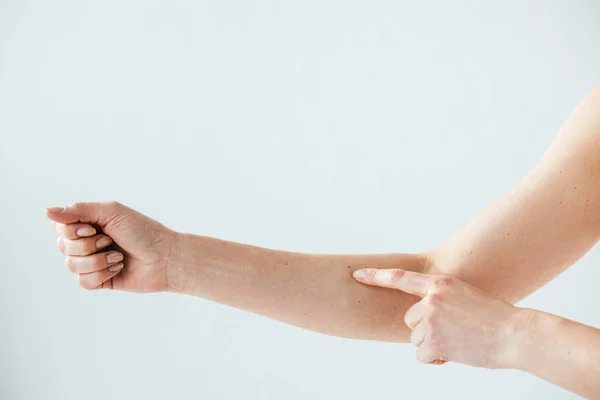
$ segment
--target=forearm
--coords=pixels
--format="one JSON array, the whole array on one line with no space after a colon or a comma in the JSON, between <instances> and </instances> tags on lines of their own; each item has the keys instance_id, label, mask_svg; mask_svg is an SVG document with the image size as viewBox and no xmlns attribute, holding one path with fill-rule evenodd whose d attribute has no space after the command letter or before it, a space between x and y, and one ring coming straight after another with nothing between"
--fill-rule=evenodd
<instances>
[{"instance_id":1,"label":"forearm","mask_svg":"<svg viewBox=\"0 0 600 400\"><path fill-rule=\"evenodd\" d=\"M529 372L541 378L587 398L600 399L600 330L553 315L538 311L527 310L525 323L522 330L515 334L514 353L514 368Z\"/></svg>"},{"instance_id":2,"label":"forearm","mask_svg":"<svg viewBox=\"0 0 600 400\"><path fill-rule=\"evenodd\" d=\"M416 297L403 293L358 285L351 275L353 270L364 267L399 268L415 271L423 270L424 257L420 255L396 254L364 255L318 255L271 250L207 237L181 234L172 252L172 259L169 269L169 290L196 296L259 314L294 325L327 334L351 338L406 342L409 338L409 331L403 321L404 312L417 301Z\"/></svg>"},{"instance_id":3,"label":"forearm","mask_svg":"<svg viewBox=\"0 0 600 400\"><path fill-rule=\"evenodd\" d=\"M413 296L357 286L351 277L352 270L363 267L393 268L455 276L511 303L527 295L547 282L582 256L597 242L600 224L600 187L597 183L600 167L600 86L592 92L566 122L553 145L535 169L514 188L479 214L461 230L441 245L425 255L392 254L376 255L315 255L277 251L193 235L182 235L169 276L171 290L194 295L257 313L295 325L321 332L340 336L381 340L408 341L409 331L402 321L403 314L416 300Z\"/></svg>"},{"instance_id":4,"label":"forearm","mask_svg":"<svg viewBox=\"0 0 600 400\"><path fill-rule=\"evenodd\" d=\"M462 229L431 252L433 262L427 272L453 275L509 302L517 301L545 284L584 255L599 239L600 229L600 86L596 86L574 111L561 128L553 143L537 166L519 183L506 194L481 212Z\"/></svg>"}]
</instances>

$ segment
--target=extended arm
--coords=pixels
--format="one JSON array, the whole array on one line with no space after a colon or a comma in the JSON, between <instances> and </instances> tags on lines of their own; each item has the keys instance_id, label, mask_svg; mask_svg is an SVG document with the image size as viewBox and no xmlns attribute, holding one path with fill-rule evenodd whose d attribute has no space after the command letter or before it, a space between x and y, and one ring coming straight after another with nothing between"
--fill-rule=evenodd
<instances>
[{"instance_id":1,"label":"extended arm","mask_svg":"<svg viewBox=\"0 0 600 400\"><path fill-rule=\"evenodd\" d=\"M209 239L185 235L177 263L177 290L233 305L315 330L343 336L388 340L407 341L409 330L397 321L416 299L408 295L377 290L366 290L351 283L350 272L358 267L400 268L455 276L510 302L516 301L543 285L582 256L597 242L600 227L600 85L575 109L561 129L550 148L533 171L508 193L479 214L460 231L433 251L423 256L398 254L361 256L311 255L274 251Z\"/></svg>"},{"instance_id":2,"label":"extended arm","mask_svg":"<svg viewBox=\"0 0 600 400\"><path fill-rule=\"evenodd\" d=\"M101 287L137 291L169 290L199 296L327 334L356 338L407 342L410 332L400 318L417 299L412 295L356 285L350 272L361 267L395 268L457 276L506 300L514 301L538 288L583 255L597 241L600 212L600 187L597 183L600 144L600 88L596 88L572 114L539 164L520 184L485 210L451 239L427 254L339 255L316 255L277 251L189 234L177 234L133 210L116 203L78 203L63 210L49 210L48 214L61 234L58 247L68 256L67 263L71 271L79 274L81 285L87 288ZM124 267L120 272L108 270L110 263L103 262L106 248L93 246L96 236L79 237L74 230L82 224L93 224L116 243L110 251L125 254Z\"/></svg>"}]
</instances>

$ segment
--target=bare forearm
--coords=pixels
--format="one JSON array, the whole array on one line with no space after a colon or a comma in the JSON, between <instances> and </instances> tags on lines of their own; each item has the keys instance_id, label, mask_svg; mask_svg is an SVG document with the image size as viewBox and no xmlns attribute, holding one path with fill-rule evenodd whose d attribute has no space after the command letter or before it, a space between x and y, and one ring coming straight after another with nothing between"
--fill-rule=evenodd
<instances>
[{"instance_id":1,"label":"bare forearm","mask_svg":"<svg viewBox=\"0 0 600 400\"><path fill-rule=\"evenodd\" d=\"M357 284L350 274L356 269L368 266L383 268L401 268L421 272L425 258L420 255L396 254L362 255L320 255L278 251L201 236L182 234L173 253L169 276L169 287L171 291L193 295L256 313L294 325L326 334L353 338L389 341L408 341L409 331L403 321L404 312L417 300L415 296Z\"/></svg>"},{"instance_id":2,"label":"bare forearm","mask_svg":"<svg viewBox=\"0 0 600 400\"><path fill-rule=\"evenodd\" d=\"M600 151L600 88L596 88L566 122L554 143L536 168L513 189L478 215L455 235L426 255L391 254L375 255L315 255L277 251L193 235L182 235L170 274L170 286L172 290L194 295L257 313L295 325L333 335L380 340L407 341L410 332L402 321L403 314L416 300L413 296L357 286L351 277L352 270L363 267L395 268L454 276L512 303L536 290L578 259L597 242L600 224L600 187L597 183L600 167L597 155Z\"/></svg>"},{"instance_id":3,"label":"bare forearm","mask_svg":"<svg viewBox=\"0 0 600 400\"><path fill-rule=\"evenodd\" d=\"M594 399L600 399L600 330L553 315L538 311L531 310L527 314L527 320L523 330L517 333L515 339L515 368L523 370L587 398Z\"/></svg>"}]
</instances>

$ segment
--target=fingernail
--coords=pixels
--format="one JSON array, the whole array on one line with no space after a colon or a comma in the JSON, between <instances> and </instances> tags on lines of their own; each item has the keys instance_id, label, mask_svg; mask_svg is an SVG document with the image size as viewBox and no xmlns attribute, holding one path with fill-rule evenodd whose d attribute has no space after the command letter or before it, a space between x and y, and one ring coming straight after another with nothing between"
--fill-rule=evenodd
<instances>
[{"instance_id":1,"label":"fingernail","mask_svg":"<svg viewBox=\"0 0 600 400\"><path fill-rule=\"evenodd\" d=\"M108 268L109 271L113 272L120 271L124 266L124 264L122 263L118 263L120 264L117 264Z\"/></svg>"},{"instance_id":2,"label":"fingernail","mask_svg":"<svg viewBox=\"0 0 600 400\"><path fill-rule=\"evenodd\" d=\"M107 255L107 262L110 264L123 260L123 254L117 252L115 253L111 253Z\"/></svg>"},{"instance_id":3,"label":"fingernail","mask_svg":"<svg viewBox=\"0 0 600 400\"><path fill-rule=\"evenodd\" d=\"M100 249L105 247L111 244L112 243L112 239L108 237L104 237L97 240L96 245L97 249Z\"/></svg>"},{"instance_id":4,"label":"fingernail","mask_svg":"<svg viewBox=\"0 0 600 400\"><path fill-rule=\"evenodd\" d=\"M44 210L47 212L60 212L64 210L66 208L62 207L49 207Z\"/></svg>"},{"instance_id":5,"label":"fingernail","mask_svg":"<svg viewBox=\"0 0 600 400\"><path fill-rule=\"evenodd\" d=\"M80 237L87 237L92 236L96 234L96 230L92 227L85 227L77 230L76 234Z\"/></svg>"},{"instance_id":6,"label":"fingernail","mask_svg":"<svg viewBox=\"0 0 600 400\"><path fill-rule=\"evenodd\" d=\"M357 270L353 272L353 277L357 279L362 279L366 278L367 274L365 270Z\"/></svg>"}]
</instances>

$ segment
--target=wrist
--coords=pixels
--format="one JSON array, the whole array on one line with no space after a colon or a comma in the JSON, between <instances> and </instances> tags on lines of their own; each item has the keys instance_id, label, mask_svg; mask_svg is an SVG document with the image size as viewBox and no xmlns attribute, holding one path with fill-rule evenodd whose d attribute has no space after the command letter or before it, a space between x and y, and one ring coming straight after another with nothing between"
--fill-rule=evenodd
<instances>
[{"instance_id":1,"label":"wrist","mask_svg":"<svg viewBox=\"0 0 600 400\"><path fill-rule=\"evenodd\" d=\"M510 369L521 369L524 344L531 332L535 330L535 311L530 309L520 308L513 306L513 311L508 319L506 325L502 326L503 332L500 336L502 345L498 347L499 351L498 360L498 364L501 368Z\"/></svg>"},{"instance_id":2,"label":"wrist","mask_svg":"<svg viewBox=\"0 0 600 400\"><path fill-rule=\"evenodd\" d=\"M188 234L177 232L175 232L168 258L167 267L167 291L175 293L186 293L190 285L189 270L190 266L186 261L186 254L189 254L189 243L190 239Z\"/></svg>"},{"instance_id":3,"label":"wrist","mask_svg":"<svg viewBox=\"0 0 600 400\"><path fill-rule=\"evenodd\" d=\"M243 260L251 259L246 253L240 250L245 246L215 238L184 233L178 233L173 243L167 271L168 279L168 291L178 293L210 298L214 300L224 291L215 290L227 283L227 276L233 275Z\"/></svg>"},{"instance_id":4,"label":"wrist","mask_svg":"<svg viewBox=\"0 0 600 400\"><path fill-rule=\"evenodd\" d=\"M544 362L544 354L550 344L547 339L555 332L559 330L562 324L566 321L562 318L536 310L519 308L517 313L515 313L513 320L509 329L507 355L507 368L516 369L530 372L538 364Z\"/></svg>"}]
</instances>

